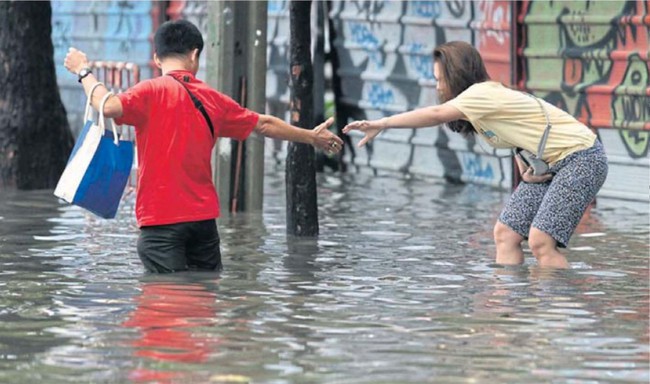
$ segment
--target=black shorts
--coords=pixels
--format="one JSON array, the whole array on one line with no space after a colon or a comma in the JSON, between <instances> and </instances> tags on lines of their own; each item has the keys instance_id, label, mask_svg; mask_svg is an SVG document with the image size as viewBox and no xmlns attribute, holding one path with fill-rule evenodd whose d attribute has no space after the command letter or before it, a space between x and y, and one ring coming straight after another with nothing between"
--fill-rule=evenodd
<instances>
[{"instance_id":1,"label":"black shorts","mask_svg":"<svg viewBox=\"0 0 650 384\"><path fill-rule=\"evenodd\" d=\"M210 220L154 226L141 227L137 245L138 254L147 271L155 273L166 273L190 270L199 270L220 271L222 267L220 251L220 241L215 219Z\"/></svg>"}]
</instances>

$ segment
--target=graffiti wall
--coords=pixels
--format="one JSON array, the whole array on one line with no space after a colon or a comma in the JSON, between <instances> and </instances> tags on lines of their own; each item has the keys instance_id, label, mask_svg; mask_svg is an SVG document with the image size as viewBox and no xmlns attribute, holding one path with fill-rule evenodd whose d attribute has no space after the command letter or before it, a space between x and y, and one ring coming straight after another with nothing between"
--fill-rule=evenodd
<instances>
[{"instance_id":1,"label":"graffiti wall","mask_svg":"<svg viewBox=\"0 0 650 384\"><path fill-rule=\"evenodd\" d=\"M650 67L648 56L650 14L648 1L561 1L541 0L514 2L502 0L400 1L364 0L335 0L328 3L329 26L326 50L336 54L340 65L325 72L330 82L340 79L339 111L345 120L377 118L438 102L433 74L432 51L438 44L453 40L469 41L481 52L491 77L511 86L531 91L571 113L594 129L602 140L610 158L610 175L600 195L647 202L650 171L648 148L650 129ZM60 88L73 127L79 127L84 98L74 77L66 72L61 64L68 46L78 46L95 59L133 61L143 69L141 79L153 75L149 60L152 54L150 37L161 19L185 18L195 22L206 36L210 25L206 1L182 0L163 3L147 1L85 1L71 2L55 0L53 4L53 36ZM416 130L391 130L382 134L369 146L359 149L348 146L344 161L352 167L427 175L457 181L484 184L508 189L513 185L511 160L508 151L495 150L479 140L466 140L444 127ZM288 58L289 46L289 2L285 0L268 1L268 13L266 94L268 112L286 118L289 96ZM283 148L276 143L271 150L281 161ZM357 142L361 136L352 135L352 143ZM206 78L203 68L198 77Z\"/></svg>"},{"instance_id":2,"label":"graffiti wall","mask_svg":"<svg viewBox=\"0 0 650 384\"><path fill-rule=\"evenodd\" d=\"M432 53L436 46L447 41L460 40L469 42L476 46L484 56L490 76L511 85L511 3L507 1L336 1L330 12L336 36L333 46L340 59L340 67L337 72L341 79L343 95L338 105L350 119L373 119L423 106L437 104L436 81L433 76ZM485 143L467 140L441 126L430 129L387 131L365 148L348 152L348 161L355 165L395 171L422 174L458 181L481 183L508 189L512 182L512 166L507 151L495 151Z\"/></svg>"},{"instance_id":3,"label":"graffiti wall","mask_svg":"<svg viewBox=\"0 0 650 384\"><path fill-rule=\"evenodd\" d=\"M650 170L648 151L650 128L650 101L648 47L650 16L648 1L540 1L513 2L512 1L420 1L398 2L370 1L336 1L329 15L334 21L336 38L334 47L341 59L340 74L343 94L340 107L345 109L348 119L376 118L437 102L432 69L431 54L435 45L452 40L464 40L476 46L484 58L492 78L521 89L526 89L568 111L596 131L606 147L610 160L610 174L600 196L647 201ZM484 143L465 140L445 129L393 130L383 133L371 146L347 154L349 162L359 166L429 175L508 188L512 185L512 165L506 153L492 150Z\"/></svg>"},{"instance_id":4,"label":"graffiti wall","mask_svg":"<svg viewBox=\"0 0 650 384\"><path fill-rule=\"evenodd\" d=\"M204 42L208 42L208 5L207 1L185 0L171 0L165 12L168 20L186 19L196 25L203 34ZM203 53L199 59L199 70L196 77L203 80L206 81L206 60L205 47Z\"/></svg>"},{"instance_id":5,"label":"graffiti wall","mask_svg":"<svg viewBox=\"0 0 650 384\"><path fill-rule=\"evenodd\" d=\"M73 132L76 134L82 127L82 116L85 105L85 95L76 78L64 68L63 61L69 47L75 47L85 52L90 59L96 61L121 61L135 63L140 69L142 79L151 77L150 61L152 56L151 35L157 26L160 15L160 4L156 2L123 0L119 1L70 1L52 0L52 36L54 47L57 81Z\"/></svg>"},{"instance_id":6,"label":"graffiti wall","mask_svg":"<svg viewBox=\"0 0 650 384\"><path fill-rule=\"evenodd\" d=\"M564 2L535 0L523 3L518 16L523 37L520 42L522 72L517 82L519 87L527 89L568 111L597 132L605 146L610 160L610 172L600 196L648 201L648 186L650 182L650 169L648 151L650 128L650 63L648 54L650 18L650 1L580 1Z\"/></svg>"},{"instance_id":7,"label":"graffiti wall","mask_svg":"<svg viewBox=\"0 0 650 384\"><path fill-rule=\"evenodd\" d=\"M288 110L290 95L289 83L290 79L288 68L289 68L289 36L290 32L289 11L289 5L288 1L269 1L268 5L267 46L267 67L266 86L267 106L268 112L289 121Z\"/></svg>"}]
</instances>

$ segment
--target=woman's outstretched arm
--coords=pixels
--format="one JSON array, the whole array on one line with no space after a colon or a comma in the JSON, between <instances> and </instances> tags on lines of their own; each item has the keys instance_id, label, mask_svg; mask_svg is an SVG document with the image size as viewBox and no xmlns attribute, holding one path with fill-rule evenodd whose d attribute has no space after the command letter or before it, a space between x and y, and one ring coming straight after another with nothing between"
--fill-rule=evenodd
<instances>
[{"instance_id":1,"label":"woman's outstretched arm","mask_svg":"<svg viewBox=\"0 0 650 384\"><path fill-rule=\"evenodd\" d=\"M363 120L351 122L344 127L343 132L347 133L353 130L358 130L365 133L365 137L358 143L358 148L364 145L375 137L383 130L391 128L417 128L430 127L442 124L451 121L466 119L465 115L460 110L450 105L445 104L422 108L375 120Z\"/></svg>"}]
</instances>

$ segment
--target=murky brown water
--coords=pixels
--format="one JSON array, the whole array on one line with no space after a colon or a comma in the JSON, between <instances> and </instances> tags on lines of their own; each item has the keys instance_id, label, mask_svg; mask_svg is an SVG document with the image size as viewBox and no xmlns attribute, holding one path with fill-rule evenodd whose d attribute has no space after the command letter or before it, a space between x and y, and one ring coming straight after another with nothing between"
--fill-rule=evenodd
<instances>
[{"instance_id":1,"label":"murky brown water","mask_svg":"<svg viewBox=\"0 0 650 384\"><path fill-rule=\"evenodd\" d=\"M144 275L134 247L137 236L131 200L127 201L116 221L97 220L77 208L59 204L49 192L0 192L0 383L384 383L570 383L649 382L649 215L624 208L594 209L572 241L569 257L573 270L550 273L536 269L530 256L523 267L501 268L493 264L492 225L508 193L472 186L464 187L370 175L319 176L321 236L317 239L288 239L285 233L284 179L280 170L270 170L267 177L264 214L238 216L220 220L225 270L221 275L194 272L160 276Z\"/></svg>"}]
</instances>

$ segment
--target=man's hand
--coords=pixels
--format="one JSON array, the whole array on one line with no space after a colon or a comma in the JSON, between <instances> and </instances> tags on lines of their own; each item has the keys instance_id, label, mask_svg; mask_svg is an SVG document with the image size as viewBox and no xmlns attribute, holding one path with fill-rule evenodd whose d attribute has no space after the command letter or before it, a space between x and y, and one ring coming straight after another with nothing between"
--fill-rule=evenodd
<instances>
[{"instance_id":1,"label":"man's hand","mask_svg":"<svg viewBox=\"0 0 650 384\"><path fill-rule=\"evenodd\" d=\"M64 61L64 65L67 70L76 75L85 67L89 67L89 62L87 58L85 53L72 47L70 47Z\"/></svg>"},{"instance_id":2,"label":"man's hand","mask_svg":"<svg viewBox=\"0 0 650 384\"><path fill-rule=\"evenodd\" d=\"M334 123L334 118L331 117L313 129L314 134L312 146L313 146L329 153L338 153L342 149L343 145L343 141L337 136L327 129Z\"/></svg>"},{"instance_id":3,"label":"man's hand","mask_svg":"<svg viewBox=\"0 0 650 384\"><path fill-rule=\"evenodd\" d=\"M358 130L365 133L364 137L357 145L358 147L362 147L368 142L376 137L381 131L385 126L384 122L380 119L381 120L377 120L367 121L368 120L355 121L350 123L344 127L343 132L346 134L352 130Z\"/></svg>"}]
</instances>

